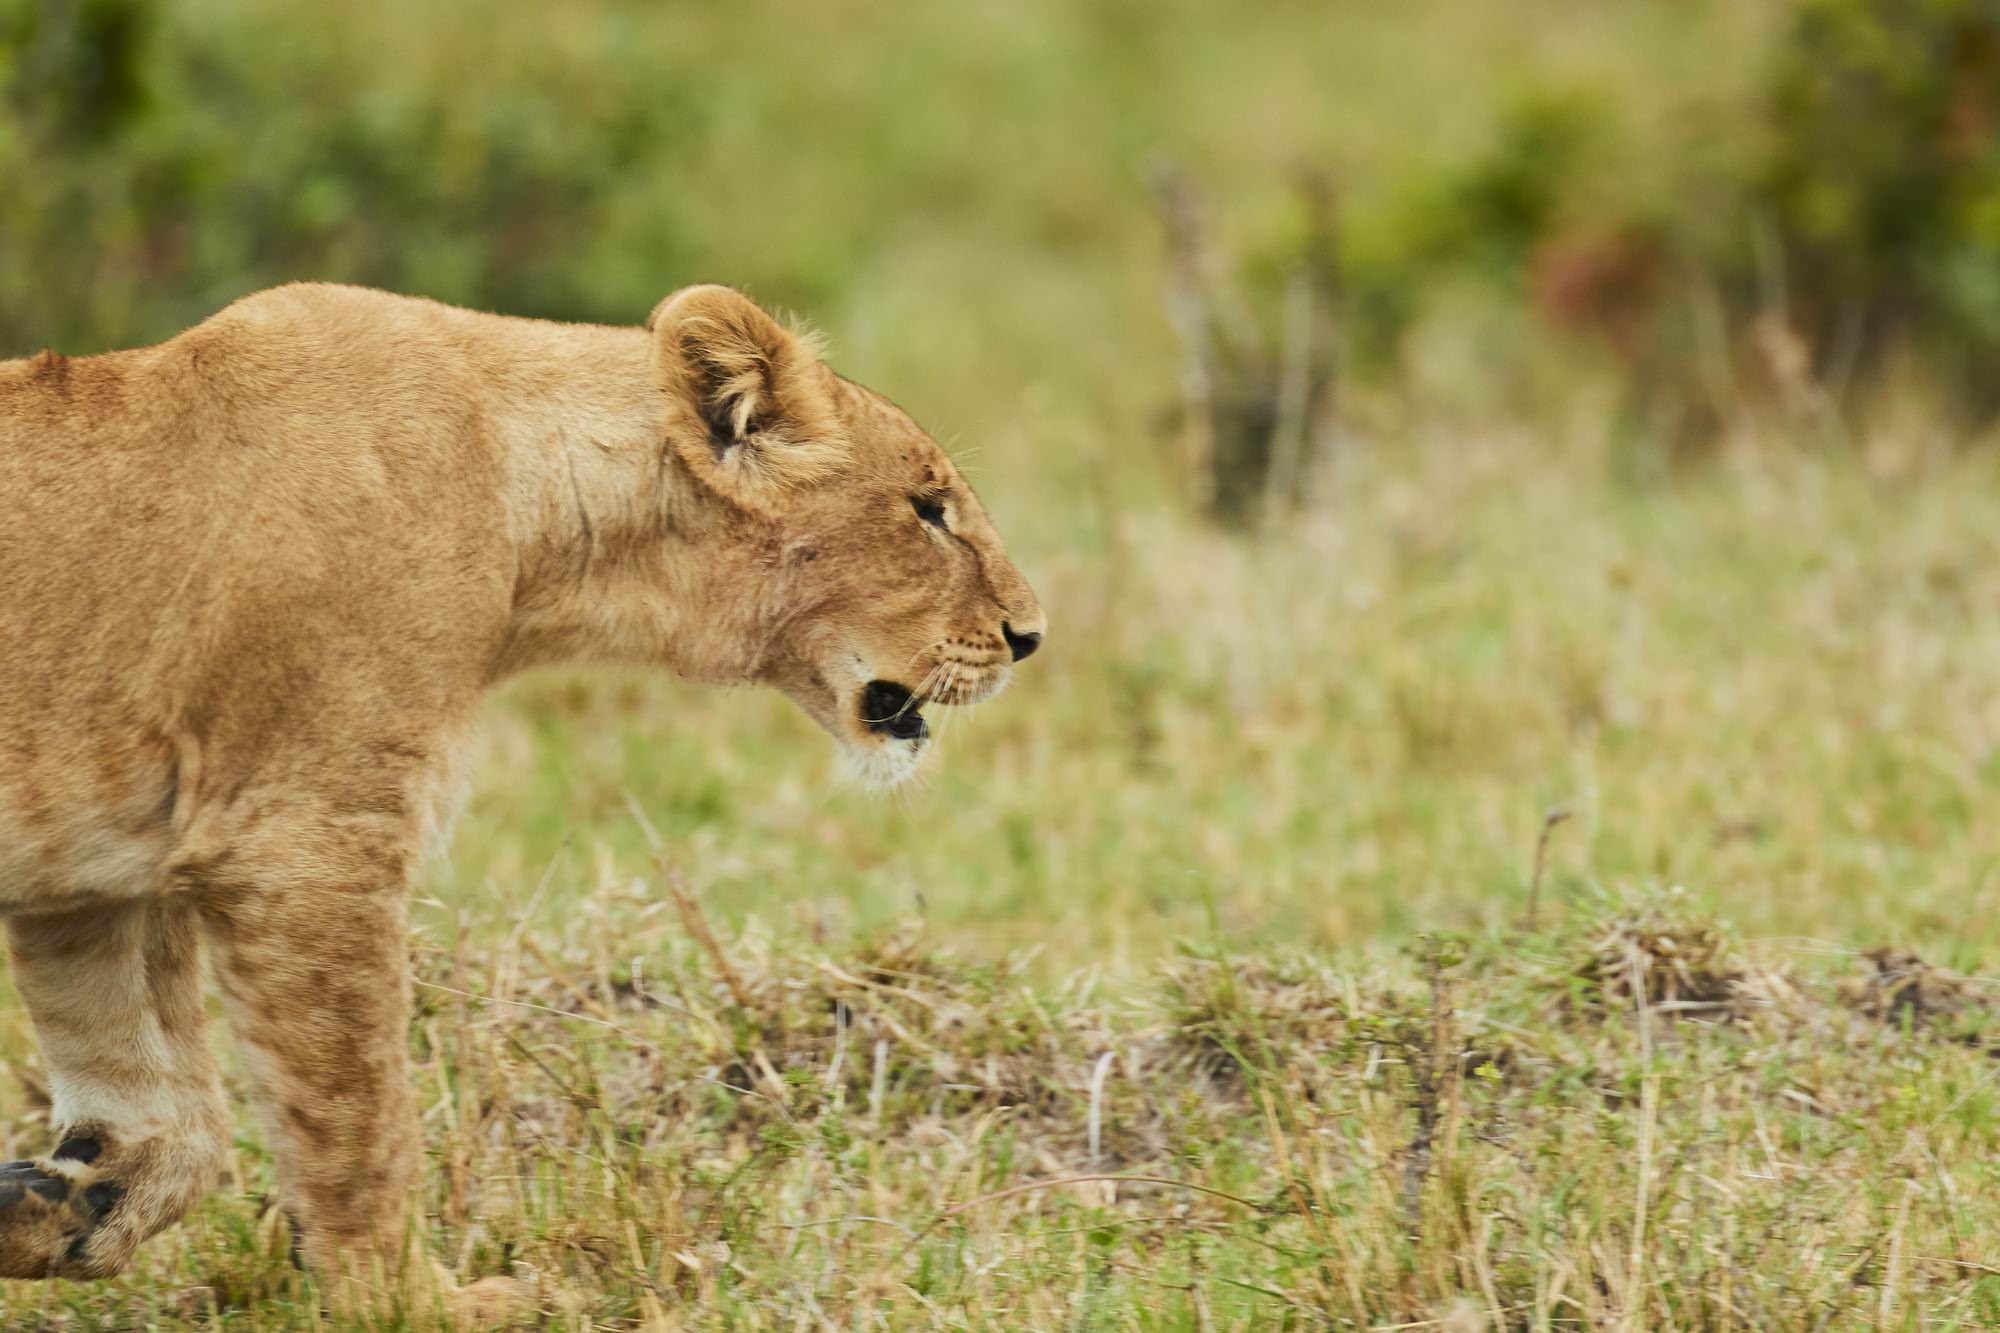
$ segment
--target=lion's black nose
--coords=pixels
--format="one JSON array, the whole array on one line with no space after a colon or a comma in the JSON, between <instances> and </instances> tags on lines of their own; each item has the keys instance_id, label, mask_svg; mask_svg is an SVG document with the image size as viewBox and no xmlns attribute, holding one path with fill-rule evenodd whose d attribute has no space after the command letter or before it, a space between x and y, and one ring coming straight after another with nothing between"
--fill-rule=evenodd
<instances>
[{"instance_id":1,"label":"lion's black nose","mask_svg":"<svg viewBox=\"0 0 2000 1333\"><path fill-rule=\"evenodd\" d=\"M1011 652L1013 660L1019 661L1033 654L1039 646L1043 636L1040 632L1022 633L1015 631L1011 625L1003 622L1003 636Z\"/></svg>"}]
</instances>

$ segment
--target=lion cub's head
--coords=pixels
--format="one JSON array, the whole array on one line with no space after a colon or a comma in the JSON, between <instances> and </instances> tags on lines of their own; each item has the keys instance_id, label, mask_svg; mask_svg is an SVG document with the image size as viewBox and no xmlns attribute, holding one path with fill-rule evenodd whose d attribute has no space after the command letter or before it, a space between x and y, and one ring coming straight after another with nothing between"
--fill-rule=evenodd
<instances>
[{"instance_id":1,"label":"lion cub's head","mask_svg":"<svg viewBox=\"0 0 2000 1333\"><path fill-rule=\"evenodd\" d=\"M669 399L668 450L713 504L701 522L718 580L727 572L745 604L735 609L764 637L748 672L783 690L840 742L854 769L866 780L891 783L910 775L930 737L923 706L977 703L1005 686L1013 664L1035 651L1045 631L1045 616L973 493L935 441L894 403L831 372L806 342L731 288L703 286L683 290L664 300L650 318L655 372Z\"/></svg>"}]
</instances>

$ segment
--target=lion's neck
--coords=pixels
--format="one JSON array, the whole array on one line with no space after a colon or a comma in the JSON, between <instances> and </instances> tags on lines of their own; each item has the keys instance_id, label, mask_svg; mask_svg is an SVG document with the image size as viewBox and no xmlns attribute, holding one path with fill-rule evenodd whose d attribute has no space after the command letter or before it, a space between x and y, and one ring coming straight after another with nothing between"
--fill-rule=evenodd
<instances>
[{"instance_id":1,"label":"lion's neck","mask_svg":"<svg viewBox=\"0 0 2000 1333\"><path fill-rule=\"evenodd\" d=\"M508 466L507 521L517 572L513 619L494 674L567 661L620 660L666 663L690 675L711 679L741 678L755 667L739 657L759 633L743 600L717 598L725 573L711 568L709 527L718 521L662 447L664 405L650 370L650 338L640 329L551 327L532 359L509 369L494 413L495 431Z\"/></svg>"}]
</instances>

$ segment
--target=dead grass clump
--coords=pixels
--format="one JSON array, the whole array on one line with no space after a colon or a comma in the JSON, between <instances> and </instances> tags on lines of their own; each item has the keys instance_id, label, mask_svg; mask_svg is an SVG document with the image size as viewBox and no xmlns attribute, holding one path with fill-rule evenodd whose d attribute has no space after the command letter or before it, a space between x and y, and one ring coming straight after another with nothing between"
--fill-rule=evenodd
<instances>
[{"instance_id":1,"label":"dead grass clump","mask_svg":"<svg viewBox=\"0 0 2000 1333\"><path fill-rule=\"evenodd\" d=\"M1300 1052L1342 1051L1353 1041L1352 998L1340 977L1307 961L1184 955L1163 964L1161 983L1164 1005L1170 1025L1169 1042L1209 1079L1234 1083L1246 1072L1265 1071L1297 1058Z\"/></svg>"},{"instance_id":2,"label":"dead grass clump","mask_svg":"<svg viewBox=\"0 0 2000 1333\"><path fill-rule=\"evenodd\" d=\"M1605 1009L1629 1011L1641 1002L1649 1006L1694 1006L1711 1010L1725 1007L1741 972L1727 963L1720 935L1712 923L1619 919L1609 922L1593 942L1583 970Z\"/></svg>"},{"instance_id":3,"label":"dead grass clump","mask_svg":"<svg viewBox=\"0 0 2000 1333\"><path fill-rule=\"evenodd\" d=\"M1667 1018L1693 1017L1714 1021L1744 1021L1756 1015L1793 1008L1804 998L1796 982L1783 970L1757 965L1739 956L1715 921L1673 911L1675 894L1666 901L1611 913L1583 935L1584 955L1576 973L1582 984L1578 994L1586 1009L1599 1016L1633 1012L1643 1004L1649 1013Z\"/></svg>"},{"instance_id":4,"label":"dead grass clump","mask_svg":"<svg viewBox=\"0 0 2000 1333\"><path fill-rule=\"evenodd\" d=\"M1862 956L1872 970L1844 987L1844 997L1865 1015L1881 1023L1942 1036L1991 1051L1996 1049L1993 1011L1978 983L1930 964L1913 951L1886 947L1866 951Z\"/></svg>"}]
</instances>

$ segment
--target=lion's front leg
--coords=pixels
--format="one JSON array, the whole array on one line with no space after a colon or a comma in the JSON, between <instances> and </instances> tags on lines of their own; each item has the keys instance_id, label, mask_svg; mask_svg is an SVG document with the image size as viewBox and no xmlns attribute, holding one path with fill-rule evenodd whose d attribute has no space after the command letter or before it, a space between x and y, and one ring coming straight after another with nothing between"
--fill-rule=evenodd
<instances>
[{"instance_id":1,"label":"lion's front leg","mask_svg":"<svg viewBox=\"0 0 2000 1333\"><path fill-rule=\"evenodd\" d=\"M463 1290L422 1254L405 1228L421 1149L407 1068L408 976L404 881L412 851L399 826L367 820L334 820L307 826L263 829L246 836L189 879L203 885L201 900L231 1021L246 1051L276 1148L282 1195L297 1225L304 1258L337 1308L415 1319L421 1327L437 1312L455 1327L486 1326L526 1307L528 1291L509 1279L490 1279Z\"/></svg>"},{"instance_id":2,"label":"lion's front leg","mask_svg":"<svg viewBox=\"0 0 2000 1333\"><path fill-rule=\"evenodd\" d=\"M326 1281L367 1277L399 1256L420 1147L405 1063L409 989L405 937L405 880L410 853L401 828L341 820L314 826L257 829L225 849L200 894L229 1015L255 1078L278 1160L281 1192L298 1226L305 1260Z\"/></svg>"},{"instance_id":3,"label":"lion's front leg","mask_svg":"<svg viewBox=\"0 0 2000 1333\"><path fill-rule=\"evenodd\" d=\"M49 1157L0 1165L0 1277L98 1277L118 1273L140 1241L178 1220L211 1187L229 1139L227 1113L206 1041L199 981L199 937L192 909L183 901L157 899L106 908L16 918L8 922L14 979L32 1014L50 1075L56 1145Z\"/></svg>"}]
</instances>

